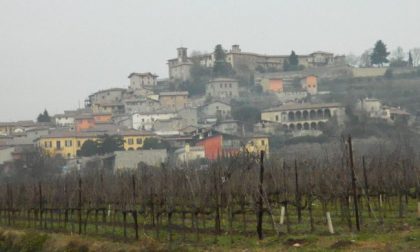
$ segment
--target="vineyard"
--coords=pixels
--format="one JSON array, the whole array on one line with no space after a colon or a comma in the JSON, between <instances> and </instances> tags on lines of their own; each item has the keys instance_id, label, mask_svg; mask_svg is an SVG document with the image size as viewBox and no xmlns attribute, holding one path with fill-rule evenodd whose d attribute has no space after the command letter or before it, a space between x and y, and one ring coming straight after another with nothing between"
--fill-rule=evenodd
<instances>
[{"instance_id":1,"label":"vineyard","mask_svg":"<svg viewBox=\"0 0 420 252\"><path fill-rule=\"evenodd\" d=\"M112 239L130 241L150 237L169 244L234 242L252 237L260 240L279 237L286 234L310 234L316 232L327 235L343 232L376 231L380 232L391 229L395 223L409 222L419 226L420 208L420 168L419 157L409 145L396 145L393 149L377 148L363 154L353 149L351 137L336 144L332 151L321 151L316 155L301 153L294 155L273 155L266 157L264 151L258 155L243 153L234 156L221 158L204 166L193 163L178 165L166 162L159 167L140 165L137 170L114 173L98 167L92 167L62 175L35 180L7 182L0 185L0 226L97 236Z\"/></svg>"}]
</instances>

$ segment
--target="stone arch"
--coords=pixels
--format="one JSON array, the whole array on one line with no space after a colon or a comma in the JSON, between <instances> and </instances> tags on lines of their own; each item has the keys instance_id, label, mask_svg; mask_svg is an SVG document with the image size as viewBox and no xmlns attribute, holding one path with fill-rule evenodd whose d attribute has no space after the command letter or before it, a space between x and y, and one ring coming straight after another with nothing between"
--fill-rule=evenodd
<instances>
[{"instance_id":1,"label":"stone arch","mask_svg":"<svg viewBox=\"0 0 420 252\"><path fill-rule=\"evenodd\" d=\"M298 130L302 130L302 124L300 123L299 122L296 126L296 127Z\"/></svg>"},{"instance_id":2,"label":"stone arch","mask_svg":"<svg viewBox=\"0 0 420 252\"><path fill-rule=\"evenodd\" d=\"M302 120L302 112L301 111L297 111L296 113L295 111L295 117L297 121L298 121Z\"/></svg>"},{"instance_id":3,"label":"stone arch","mask_svg":"<svg viewBox=\"0 0 420 252\"><path fill-rule=\"evenodd\" d=\"M290 111L292 112L288 112L288 120L290 121L294 121L295 120L295 116L294 112Z\"/></svg>"},{"instance_id":4,"label":"stone arch","mask_svg":"<svg viewBox=\"0 0 420 252\"><path fill-rule=\"evenodd\" d=\"M295 130L295 125L294 124L290 124L289 127L290 130Z\"/></svg>"},{"instance_id":5,"label":"stone arch","mask_svg":"<svg viewBox=\"0 0 420 252\"><path fill-rule=\"evenodd\" d=\"M324 116L323 110L322 109L318 109L317 112L317 118L322 119Z\"/></svg>"},{"instance_id":6,"label":"stone arch","mask_svg":"<svg viewBox=\"0 0 420 252\"><path fill-rule=\"evenodd\" d=\"M303 124L303 129L305 130L309 130L309 122L308 124L307 122Z\"/></svg>"},{"instance_id":7,"label":"stone arch","mask_svg":"<svg viewBox=\"0 0 420 252\"><path fill-rule=\"evenodd\" d=\"M287 130L288 129L288 125L287 124L283 124L282 126L283 130Z\"/></svg>"},{"instance_id":8,"label":"stone arch","mask_svg":"<svg viewBox=\"0 0 420 252\"><path fill-rule=\"evenodd\" d=\"M317 128L317 124L314 122L311 123L311 128L312 130L316 130Z\"/></svg>"},{"instance_id":9,"label":"stone arch","mask_svg":"<svg viewBox=\"0 0 420 252\"><path fill-rule=\"evenodd\" d=\"M322 130L324 128L325 124L324 122L318 122L318 129Z\"/></svg>"},{"instance_id":10,"label":"stone arch","mask_svg":"<svg viewBox=\"0 0 420 252\"><path fill-rule=\"evenodd\" d=\"M310 110L309 116L310 114L310 119L316 119L316 117L317 115L315 110Z\"/></svg>"},{"instance_id":11,"label":"stone arch","mask_svg":"<svg viewBox=\"0 0 420 252\"><path fill-rule=\"evenodd\" d=\"M308 120L309 118L309 113L306 109L305 112L304 110L302 114L303 120Z\"/></svg>"},{"instance_id":12,"label":"stone arch","mask_svg":"<svg viewBox=\"0 0 420 252\"><path fill-rule=\"evenodd\" d=\"M331 118L331 113L330 109L326 109L325 108L324 113L325 118Z\"/></svg>"},{"instance_id":13,"label":"stone arch","mask_svg":"<svg viewBox=\"0 0 420 252\"><path fill-rule=\"evenodd\" d=\"M131 146L129 149L128 147L128 151L133 151L134 150Z\"/></svg>"},{"instance_id":14,"label":"stone arch","mask_svg":"<svg viewBox=\"0 0 420 252\"><path fill-rule=\"evenodd\" d=\"M138 146L137 150L141 150L143 148L139 147Z\"/></svg>"}]
</instances>

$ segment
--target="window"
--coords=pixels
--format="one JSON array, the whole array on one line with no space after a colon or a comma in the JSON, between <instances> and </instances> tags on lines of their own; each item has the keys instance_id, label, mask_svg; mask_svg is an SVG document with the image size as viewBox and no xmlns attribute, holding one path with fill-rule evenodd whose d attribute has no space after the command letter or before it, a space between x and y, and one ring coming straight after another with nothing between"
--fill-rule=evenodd
<instances>
[{"instance_id":1,"label":"window","mask_svg":"<svg viewBox=\"0 0 420 252\"><path fill-rule=\"evenodd\" d=\"M232 88L232 83L229 83L229 88Z\"/></svg>"},{"instance_id":2,"label":"window","mask_svg":"<svg viewBox=\"0 0 420 252\"><path fill-rule=\"evenodd\" d=\"M265 140L261 140L261 145L264 146L265 144Z\"/></svg>"},{"instance_id":3,"label":"window","mask_svg":"<svg viewBox=\"0 0 420 252\"><path fill-rule=\"evenodd\" d=\"M57 149L61 149L61 141L56 141L56 147Z\"/></svg>"},{"instance_id":4,"label":"window","mask_svg":"<svg viewBox=\"0 0 420 252\"><path fill-rule=\"evenodd\" d=\"M277 114L275 117L276 122L277 121L279 121L279 116Z\"/></svg>"},{"instance_id":5,"label":"window","mask_svg":"<svg viewBox=\"0 0 420 252\"><path fill-rule=\"evenodd\" d=\"M44 147L47 148L49 147L49 145L47 141L44 142Z\"/></svg>"},{"instance_id":6,"label":"window","mask_svg":"<svg viewBox=\"0 0 420 252\"><path fill-rule=\"evenodd\" d=\"M141 138L137 138L136 141L137 144L142 144L142 140L144 139Z\"/></svg>"},{"instance_id":7,"label":"window","mask_svg":"<svg viewBox=\"0 0 420 252\"><path fill-rule=\"evenodd\" d=\"M72 145L72 140L65 140L65 147L71 147Z\"/></svg>"},{"instance_id":8,"label":"window","mask_svg":"<svg viewBox=\"0 0 420 252\"><path fill-rule=\"evenodd\" d=\"M131 145L133 144L133 139L131 138L128 139L128 144Z\"/></svg>"},{"instance_id":9,"label":"window","mask_svg":"<svg viewBox=\"0 0 420 252\"><path fill-rule=\"evenodd\" d=\"M81 141L79 139L77 142L77 147L81 147Z\"/></svg>"}]
</instances>

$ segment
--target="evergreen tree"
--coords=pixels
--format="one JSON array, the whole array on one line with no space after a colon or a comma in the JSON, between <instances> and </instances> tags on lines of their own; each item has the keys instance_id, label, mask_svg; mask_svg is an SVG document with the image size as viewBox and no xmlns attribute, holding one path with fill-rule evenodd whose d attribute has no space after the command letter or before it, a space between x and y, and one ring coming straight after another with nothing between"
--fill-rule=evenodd
<instances>
[{"instance_id":1,"label":"evergreen tree","mask_svg":"<svg viewBox=\"0 0 420 252\"><path fill-rule=\"evenodd\" d=\"M299 62L298 57L295 52L295 51L292 50L292 51L288 59L288 62L290 66L298 66Z\"/></svg>"},{"instance_id":2,"label":"evergreen tree","mask_svg":"<svg viewBox=\"0 0 420 252\"><path fill-rule=\"evenodd\" d=\"M98 145L95 141L90 140L86 140L81 147L80 151L77 152L78 156L91 156L99 154Z\"/></svg>"},{"instance_id":3,"label":"evergreen tree","mask_svg":"<svg viewBox=\"0 0 420 252\"><path fill-rule=\"evenodd\" d=\"M215 60L213 68L213 77L227 77L231 75L232 73L232 68L230 64L226 61L226 54L224 50L220 44L217 44L215 48L214 54L215 56Z\"/></svg>"},{"instance_id":4,"label":"evergreen tree","mask_svg":"<svg viewBox=\"0 0 420 252\"><path fill-rule=\"evenodd\" d=\"M388 52L385 44L380 40L378 41L377 41L373 50L373 52L370 57L371 59L371 63L375 65L383 66L384 63L388 63L390 61L386 58L388 57L390 53Z\"/></svg>"},{"instance_id":5,"label":"evergreen tree","mask_svg":"<svg viewBox=\"0 0 420 252\"><path fill-rule=\"evenodd\" d=\"M147 138L144 140L143 149L166 149L168 146L163 142L158 139L154 138Z\"/></svg>"},{"instance_id":6,"label":"evergreen tree","mask_svg":"<svg viewBox=\"0 0 420 252\"><path fill-rule=\"evenodd\" d=\"M124 145L124 141L122 137L118 135L110 135L107 134L100 136L97 142L98 146L98 150L99 154L102 154L111 153L115 151L124 150L123 145Z\"/></svg>"},{"instance_id":7,"label":"evergreen tree","mask_svg":"<svg viewBox=\"0 0 420 252\"><path fill-rule=\"evenodd\" d=\"M37 122L51 122L51 117L49 115L47 110L45 108L44 112L39 114L37 118Z\"/></svg>"}]
</instances>

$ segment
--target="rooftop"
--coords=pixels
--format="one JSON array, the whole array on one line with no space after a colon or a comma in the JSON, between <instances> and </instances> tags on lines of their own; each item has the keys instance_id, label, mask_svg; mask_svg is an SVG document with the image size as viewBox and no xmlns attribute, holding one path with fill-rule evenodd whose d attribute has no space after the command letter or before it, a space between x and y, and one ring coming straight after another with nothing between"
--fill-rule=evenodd
<instances>
[{"instance_id":1,"label":"rooftop","mask_svg":"<svg viewBox=\"0 0 420 252\"><path fill-rule=\"evenodd\" d=\"M296 110L311 109L330 108L343 107L343 105L339 103L324 103L314 104L308 103L304 103L302 104L288 104L273 108L271 108L261 111L264 112L268 112L283 111Z\"/></svg>"},{"instance_id":2,"label":"rooftop","mask_svg":"<svg viewBox=\"0 0 420 252\"><path fill-rule=\"evenodd\" d=\"M184 96L184 95L188 96L188 91L176 91L172 92L160 92L159 95L162 96L182 96L180 95Z\"/></svg>"},{"instance_id":3,"label":"rooftop","mask_svg":"<svg viewBox=\"0 0 420 252\"><path fill-rule=\"evenodd\" d=\"M158 75L154 74L150 73L152 72L138 73L134 72L132 73L127 77L130 78L133 76L149 76L156 77L157 79Z\"/></svg>"}]
</instances>

